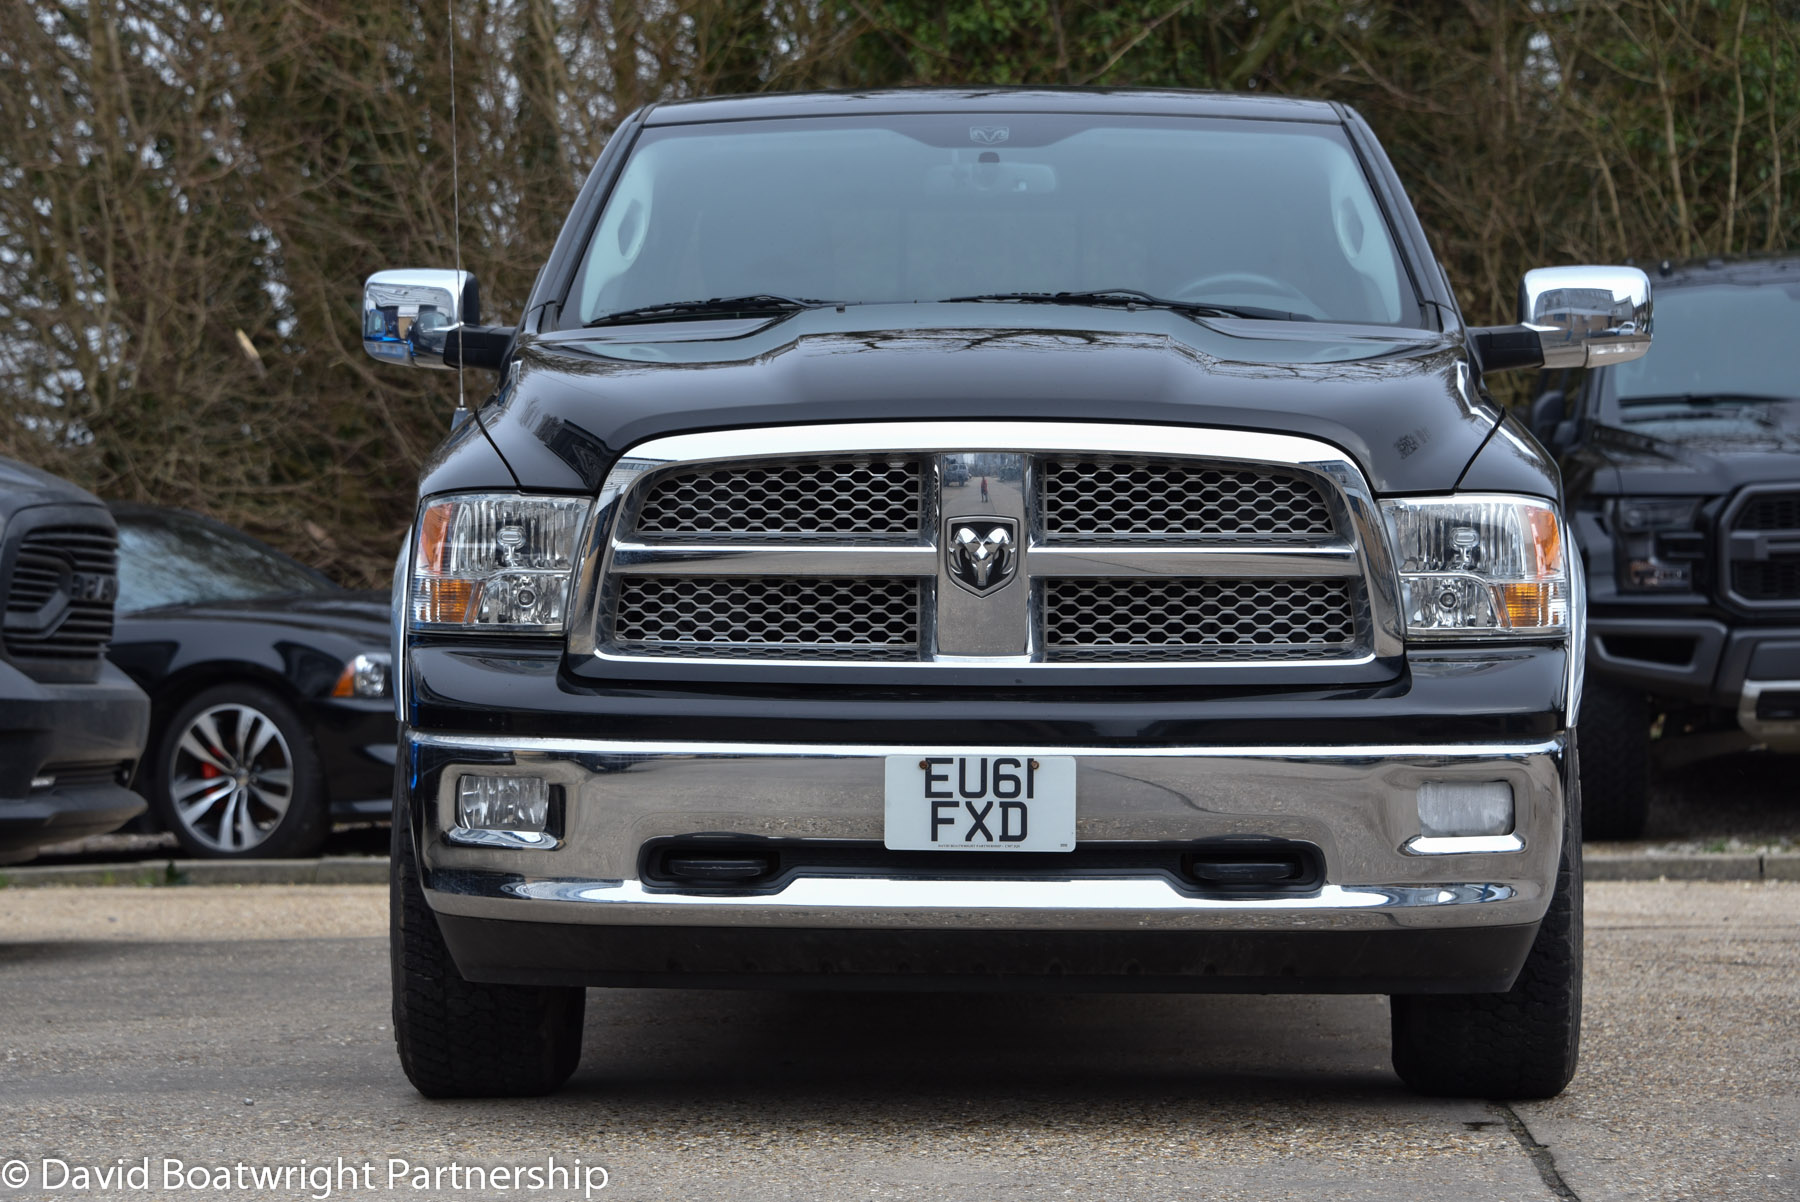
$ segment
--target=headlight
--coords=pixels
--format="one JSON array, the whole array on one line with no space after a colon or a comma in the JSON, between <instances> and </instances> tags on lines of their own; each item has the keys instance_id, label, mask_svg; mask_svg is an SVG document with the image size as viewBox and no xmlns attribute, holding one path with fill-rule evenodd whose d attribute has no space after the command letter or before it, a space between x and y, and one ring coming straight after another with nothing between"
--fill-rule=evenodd
<instances>
[{"instance_id":1,"label":"headlight","mask_svg":"<svg viewBox=\"0 0 1800 1202\"><path fill-rule=\"evenodd\" d=\"M1541 500L1501 495L1471 495L1385 501L1383 506L1401 580L1408 637L1440 639L1459 637L1524 637L1563 634L1569 623L1570 589L1560 520L1554 506Z\"/></svg>"},{"instance_id":2,"label":"headlight","mask_svg":"<svg viewBox=\"0 0 1800 1202\"><path fill-rule=\"evenodd\" d=\"M1695 586L1694 569L1706 554L1705 535L1694 529L1694 520L1701 501L1697 498L1622 498L1609 503L1615 531L1616 577L1620 590L1631 592L1691 591Z\"/></svg>"},{"instance_id":3,"label":"headlight","mask_svg":"<svg viewBox=\"0 0 1800 1202\"><path fill-rule=\"evenodd\" d=\"M591 501L585 498L504 494L460 494L432 500L421 511L416 529L410 604L411 623L415 629L462 628L553 634L563 630L572 574Z\"/></svg>"},{"instance_id":4,"label":"headlight","mask_svg":"<svg viewBox=\"0 0 1800 1202\"><path fill-rule=\"evenodd\" d=\"M340 698L382 699L390 696L390 680L391 658L387 652L372 652L358 655L346 664L332 691L332 696Z\"/></svg>"}]
</instances>

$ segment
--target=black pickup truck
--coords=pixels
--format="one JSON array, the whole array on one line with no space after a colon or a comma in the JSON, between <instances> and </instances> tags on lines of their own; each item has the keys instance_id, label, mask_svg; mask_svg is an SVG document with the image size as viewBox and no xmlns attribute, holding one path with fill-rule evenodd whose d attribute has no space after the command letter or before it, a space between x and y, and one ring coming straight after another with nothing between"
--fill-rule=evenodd
<instances>
[{"instance_id":1,"label":"black pickup truck","mask_svg":"<svg viewBox=\"0 0 1800 1202\"><path fill-rule=\"evenodd\" d=\"M1650 738L1653 727L1692 755L1753 744L1800 752L1800 256L1662 263L1657 271L1657 353L1638 362L1548 378L1531 416L1536 433L1561 456L1575 539L1587 563L1590 590L1589 675L1581 717L1586 831L1594 838L1631 838L1643 833L1649 813Z\"/></svg>"},{"instance_id":2,"label":"black pickup truck","mask_svg":"<svg viewBox=\"0 0 1800 1202\"><path fill-rule=\"evenodd\" d=\"M548 1092L577 1066L586 986L1338 991L1391 994L1395 1068L1416 1089L1488 1097L1553 1095L1574 1072L1579 1025L1581 900L1574 712L1582 677L1583 593L1551 461L1484 391L1484 371L1634 359L1649 347L1650 283L1635 268L1551 267L1526 276L1521 325L1470 329L1387 158L1362 119L1338 104L1186 93L983 90L768 96L658 104L626 119L593 169L515 325L482 327L466 272L413 269L376 273L364 289L364 348L386 363L493 369L498 384L430 459L394 595L399 744L391 909L395 1028L404 1071L429 1096Z\"/></svg>"},{"instance_id":3,"label":"black pickup truck","mask_svg":"<svg viewBox=\"0 0 1800 1202\"><path fill-rule=\"evenodd\" d=\"M50 474L12 460L0 459L0 589L5 595L0 628L0 865L30 859L43 844L113 831L143 811L145 802L127 787L148 735L149 700L132 680L102 657L112 633L117 589L117 536L113 517L99 499Z\"/></svg>"}]
</instances>

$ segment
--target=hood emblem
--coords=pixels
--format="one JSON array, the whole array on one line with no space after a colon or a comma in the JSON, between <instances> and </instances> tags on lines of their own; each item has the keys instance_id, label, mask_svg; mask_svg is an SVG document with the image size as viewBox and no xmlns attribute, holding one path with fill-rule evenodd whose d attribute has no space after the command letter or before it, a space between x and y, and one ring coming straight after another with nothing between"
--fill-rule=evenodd
<instances>
[{"instance_id":1,"label":"hood emblem","mask_svg":"<svg viewBox=\"0 0 1800 1202\"><path fill-rule=\"evenodd\" d=\"M991 126L974 126L970 128L969 135L972 142L983 145L995 145L1006 142L1011 134L1008 126L989 125Z\"/></svg>"},{"instance_id":2,"label":"hood emblem","mask_svg":"<svg viewBox=\"0 0 1800 1202\"><path fill-rule=\"evenodd\" d=\"M948 574L958 585L978 595L986 595L1004 587L1017 572L1017 522L1010 519L980 518L953 518L946 524L949 536L946 548Z\"/></svg>"}]
</instances>

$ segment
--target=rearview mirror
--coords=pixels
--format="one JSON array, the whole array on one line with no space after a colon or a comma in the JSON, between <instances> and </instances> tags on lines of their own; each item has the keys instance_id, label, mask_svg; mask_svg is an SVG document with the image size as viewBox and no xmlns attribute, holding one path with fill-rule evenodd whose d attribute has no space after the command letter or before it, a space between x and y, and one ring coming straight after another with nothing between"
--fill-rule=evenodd
<instances>
[{"instance_id":1,"label":"rearview mirror","mask_svg":"<svg viewBox=\"0 0 1800 1202\"><path fill-rule=\"evenodd\" d=\"M455 362L446 362L445 347L451 333L463 327L477 325L480 319L479 286L470 272L444 269L402 269L377 272L365 281L363 308L363 345L366 353L380 361L441 369L454 368Z\"/></svg>"},{"instance_id":2,"label":"rearview mirror","mask_svg":"<svg viewBox=\"0 0 1800 1202\"><path fill-rule=\"evenodd\" d=\"M1651 343L1652 309L1650 281L1644 272L1634 267L1599 266L1574 266L1533 269L1525 275L1520 294L1520 323L1537 334L1545 368L1600 367L1636 359L1647 353Z\"/></svg>"}]
</instances>

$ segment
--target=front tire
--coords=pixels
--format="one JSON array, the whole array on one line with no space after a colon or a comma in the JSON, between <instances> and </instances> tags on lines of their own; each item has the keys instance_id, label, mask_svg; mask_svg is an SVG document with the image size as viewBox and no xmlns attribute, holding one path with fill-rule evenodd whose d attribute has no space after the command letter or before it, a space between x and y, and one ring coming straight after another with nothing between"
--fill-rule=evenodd
<instances>
[{"instance_id":1,"label":"front tire","mask_svg":"<svg viewBox=\"0 0 1800 1202\"><path fill-rule=\"evenodd\" d=\"M1525 962L1511 989L1497 994L1397 995L1391 998L1392 1061L1404 1084L1425 1095L1503 1100L1547 1099L1561 1092L1573 1076L1579 1057L1583 959L1583 888L1580 845L1574 834L1580 829L1581 789L1577 782L1566 819L1564 845L1551 903Z\"/></svg>"},{"instance_id":2,"label":"front tire","mask_svg":"<svg viewBox=\"0 0 1800 1202\"><path fill-rule=\"evenodd\" d=\"M418 1092L429 1098L542 1096L560 1088L579 1064L586 991L578 987L534 987L485 984L466 980L457 970L422 891L407 799L397 786L392 827L390 882L390 951L395 1039L403 1070Z\"/></svg>"},{"instance_id":3,"label":"front tire","mask_svg":"<svg viewBox=\"0 0 1800 1202\"><path fill-rule=\"evenodd\" d=\"M1650 706L1645 693L1590 674L1584 686L1578 727L1581 741L1581 774L1584 799L1583 838L1593 840L1624 840L1640 838L1646 829L1649 811Z\"/></svg>"}]
</instances>

